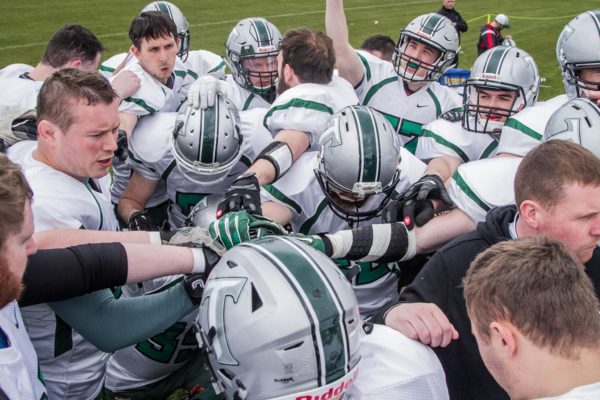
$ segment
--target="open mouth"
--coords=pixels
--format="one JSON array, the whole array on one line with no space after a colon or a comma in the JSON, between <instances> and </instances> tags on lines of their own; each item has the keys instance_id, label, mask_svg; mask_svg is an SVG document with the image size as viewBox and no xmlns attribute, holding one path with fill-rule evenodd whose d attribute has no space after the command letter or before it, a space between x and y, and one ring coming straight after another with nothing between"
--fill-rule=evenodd
<instances>
[{"instance_id":1,"label":"open mouth","mask_svg":"<svg viewBox=\"0 0 600 400\"><path fill-rule=\"evenodd\" d=\"M107 168L111 166L112 162L112 157L106 159L98 160L98 164L103 168Z\"/></svg>"}]
</instances>

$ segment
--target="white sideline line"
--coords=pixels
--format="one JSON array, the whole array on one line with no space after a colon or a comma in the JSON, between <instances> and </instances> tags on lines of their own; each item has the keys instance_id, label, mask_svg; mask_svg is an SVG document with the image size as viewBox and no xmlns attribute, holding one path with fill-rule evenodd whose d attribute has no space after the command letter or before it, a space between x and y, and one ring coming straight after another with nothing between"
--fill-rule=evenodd
<instances>
[{"instance_id":1,"label":"white sideline line","mask_svg":"<svg viewBox=\"0 0 600 400\"><path fill-rule=\"evenodd\" d=\"M422 0L418 1L412 1L401 3L372 5L366 6L349 7L344 10L348 11L363 10L376 8L399 7L407 5L411 5L427 3L436 3L440 0ZM315 11L310 11L294 13L276 14L278 15L265 16L265 18L269 20L274 19L306 15L319 14L324 14L325 10L317 10ZM46 45L47 41L45 42L38 42L0 47L0 51L18 49ZM220 25L227 24L233 24L239 21L239 19L228 20L213 22L209 22L197 24L191 24L190 27L199 27ZM112 33L100 35L96 35L99 39L112 37L127 36L128 32L121 32L117 33Z\"/></svg>"}]
</instances>

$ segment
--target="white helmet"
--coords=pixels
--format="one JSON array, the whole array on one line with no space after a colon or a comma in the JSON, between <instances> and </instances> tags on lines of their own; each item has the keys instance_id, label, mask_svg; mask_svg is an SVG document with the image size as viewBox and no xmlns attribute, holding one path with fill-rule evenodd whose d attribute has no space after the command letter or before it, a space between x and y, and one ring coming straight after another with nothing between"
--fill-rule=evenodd
<instances>
[{"instance_id":1,"label":"white helmet","mask_svg":"<svg viewBox=\"0 0 600 400\"><path fill-rule=\"evenodd\" d=\"M169 16L176 24L178 36L180 42L179 46L179 50L177 54L183 61L186 61L189 53L190 37L189 25L184 15L178 7L171 3L166 1L157 1L150 3L143 8L140 13L152 11L159 11Z\"/></svg>"},{"instance_id":2,"label":"white helmet","mask_svg":"<svg viewBox=\"0 0 600 400\"><path fill-rule=\"evenodd\" d=\"M442 15L435 13L422 15L417 17L409 23L407 27L401 31L396 49L392 60L397 74L406 80L413 81L433 81L438 80L445 71L455 65L458 52L460 50L458 33L450 20ZM438 59L431 64L426 63L416 58L410 57L406 52L410 40L415 40L423 43L440 52ZM424 69L428 72L423 76L416 75L419 69ZM407 66L414 71L409 73Z\"/></svg>"},{"instance_id":3,"label":"white helmet","mask_svg":"<svg viewBox=\"0 0 600 400\"><path fill-rule=\"evenodd\" d=\"M544 141L557 139L570 141L580 145L589 150L600 158L600 109L596 103L585 98L577 98L569 101L563 105L552 114L546 126L544 134Z\"/></svg>"},{"instance_id":4,"label":"white helmet","mask_svg":"<svg viewBox=\"0 0 600 400\"><path fill-rule=\"evenodd\" d=\"M502 41L501 45L504 46L508 47L512 47L516 46L516 41L511 38L506 38Z\"/></svg>"},{"instance_id":5,"label":"white helmet","mask_svg":"<svg viewBox=\"0 0 600 400\"><path fill-rule=\"evenodd\" d=\"M224 198L224 194L211 194L202 198L192 209L186 220L186 226L195 226L203 228L208 228L211 222L212 222L221 216L216 214L219 213L218 206Z\"/></svg>"},{"instance_id":6,"label":"white helmet","mask_svg":"<svg viewBox=\"0 0 600 400\"><path fill-rule=\"evenodd\" d=\"M585 89L600 90L600 81L584 81L580 76L579 72L583 69L596 68L600 68L600 10L594 10L585 12L577 16L566 25L558 38L556 50L557 58L560 66L566 93L570 98L581 97L585 94Z\"/></svg>"},{"instance_id":7,"label":"white helmet","mask_svg":"<svg viewBox=\"0 0 600 400\"><path fill-rule=\"evenodd\" d=\"M383 209L389 200L395 187L399 180L400 142L397 135L386 118L378 112L367 106L346 106L331 117L320 138L318 158L319 162L315 174L332 211L340 217L349 222L356 222L374 217Z\"/></svg>"},{"instance_id":8,"label":"white helmet","mask_svg":"<svg viewBox=\"0 0 600 400\"><path fill-rule=\"evenodd\" d=\"M187 102L183 104L178 112L171 141L171 150L179 169L189 180L202 184L219 182L226 178L231 169L239 160L242 154L241 148L242 138L239 126L239 115L234 105L223 95L219 93L216 97L215 106L204 109L196 109L190 106Z\"/></svg>"},{"instance_id":9,"label":"white helmet","mask_svg":"<svg viewBox=\"0 0 600 400\"><path fill-rule=\"evenodd\" d=\"M260 96L270 103L274 100L276 93L278 73L277 58L282 38L281 34L275 25L263 18L247 18L238 22L229 35L226 45L228 62L234 78L239 85ZM258 79L260 84L253 83L252 78Z\"/></svg>"},{"instance_id":10,"label":"white helmet","mask_svg":"<svg viewBox=\"0 0 600 400\"><path fill-rule=\"evenodd\" d=\"M536 64L531 56L524 51L516 47L497 46L482 53L475 61L472 67L470 76L465 85L463 100L463 107L464 111L462 125L466 130L482 133L499 134L507 118L525 108L534 105L538 95L540 86L540 78ZM484 89L514 91L517 95L510 108L492 107L480 105L480 97L479 90ZM490 116L503 117L504 121L496 120Z\"/></svg>"},{"instance_id":11,"label":"white helmet","mask_svg":"<svg viewBox=\"0 0 600 400\"><path fill-rule=\"evenodd\" d=\"M363 335L356 298L350 285L331 259L296 239L278 236L271 236L235 246L224 255L211 273L204 289L197 322L199 344L206 352L216 391L223 394L226 399L331 399L345 392L356 378L360 358L358 350L360 340Z\"/></svg>"}]
</instances>

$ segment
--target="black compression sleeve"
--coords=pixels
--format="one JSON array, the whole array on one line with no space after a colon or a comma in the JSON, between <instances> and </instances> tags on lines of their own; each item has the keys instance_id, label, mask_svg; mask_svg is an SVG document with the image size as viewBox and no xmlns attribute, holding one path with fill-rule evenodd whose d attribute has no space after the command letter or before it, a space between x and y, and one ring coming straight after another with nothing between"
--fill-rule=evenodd
<instances>
[{"instance_id":1,"label":"black compression sleeve","mask_svg":"<svg viewBox=\"0 0 600 400\"><path fill-rule=\"evenodd\" d=\"M28 264L23 279L25 289L19 301L20 306L24 306L67 299L101 289L126 284L128 271L127 256L124 246L118 243L109 243L105 244L89 244L60 249L41 250L29 257Z\"/></svg>"}]
</instances>

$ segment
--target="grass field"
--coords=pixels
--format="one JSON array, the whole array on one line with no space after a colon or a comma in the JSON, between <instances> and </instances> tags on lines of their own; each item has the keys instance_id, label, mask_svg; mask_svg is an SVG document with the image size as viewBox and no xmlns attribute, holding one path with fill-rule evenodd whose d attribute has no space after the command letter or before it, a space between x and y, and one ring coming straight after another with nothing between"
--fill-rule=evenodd
<instances>
[{"instance_id":1,"label":"grass field","mask_svg":"<svg viewBox=\"0 0 600 400\"><path fill-rule=\"evenodd\" d=\"M127 30L131 19L149 1L145 0L77 0L55 1L31 0L27 2L16 0L2 0L3 7L0 16L0 66L18 62L35 65L41 56L46 42L53 32L64 23L79 23L89 28L100 38L108 49L104 58L128 48ZM469 23L469 31L462 35L461 67L469 67L475 57L475 44L480 28L485 22L488 14L494 15L501 12L509 15L512 28L506 32L512 34L518 45L535 57L542 76L546 79L540 98L546 99L562 92L563 88L555 57L556 38L566 22L582 11L600 7L600 1L596 0L503 0L491 2L484 2L477 0L457 0L457 9ZM250 16L264 16L279 27L282 32L302 25L324 30L324 0L291 1L287 0L173 0L182 10L191 26L192 48L207 49L222 55L227 34L237 20ZM346 0L345 5L352 44L358 46L364 37L377 33L390 35L396 40L400 28L417 15L439 9L442 0Z\"/></svg>"}]
</instances>

